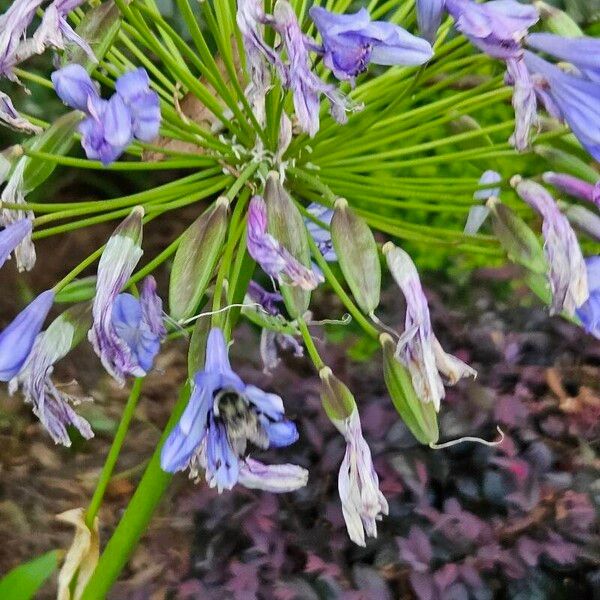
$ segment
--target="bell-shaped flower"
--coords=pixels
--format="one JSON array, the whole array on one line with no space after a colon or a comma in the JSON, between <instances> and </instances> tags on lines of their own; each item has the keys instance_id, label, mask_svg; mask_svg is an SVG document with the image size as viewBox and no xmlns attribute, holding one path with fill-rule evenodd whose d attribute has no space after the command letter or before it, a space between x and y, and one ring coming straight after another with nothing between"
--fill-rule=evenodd
<instances>
[{"instance_id":1,"label":"bell-shaped flower","mask_svg":"<svg viewBox=\"0 0 600 600\"><path fill-rule=\"evenodd\" d=\"M90 97L96 99L100 98L97 84L91 78L87 71L80 64L69 64L56 71L51 74L51 78L55 91L64 104L79 111L88 112L89 101Z\"/></svg>"},{"instance_id":2,"label":"bell-shaped flower","mask_svg":"<svg viewBox=\"0 0 600 600\"><path fill-rule=\"evenodd\" d=\"M76 306L66 311L53 322L47 330L37 336L32 350L21 371L10 381L9 388L11 394L20 387L26 402L32 405L34 413L57 444L71 445L67 427L74 426L86 440L94 435L88 422L76 413L72 406L81 400L68 394L53 382L51 376L56 362L62 358L82 340L89 322L89 305L84 307Z\"/></svg>"},{"instance_id":3,"label":"bell-shaped flower","mask_svg":"<svg viewBox=\"0 0 600 600\"><path fill-rule=\"evenodd\" d=\"M440 25L444 10L445 0L416 0L417 22L418 20L419 30L424 37L429 41L433 43L438 29Z\"/></svg>"},{"instance_id":4,"label":"bell-shaped flower","mask_svg":"<svg viewBox=\"0 0 600 600\"><path fill-rule=\"evenodd\" d=\"M200 470L204 470L206 480L211 487L217 487L220 493L223 489L230 489L238 482L250 481L251 487L283 492L296 489L306 484L306 477L296 468L291 465L280 466L278 472L253 462L247 463L246 455L249 442L260 449L288 446L297 440L299 434L294 424L285 418L282 399L277 395L265 392L255 386L245 384L232 369L228 357L228 350L222 331L213 327L208 336L204 369L195 374L192 392L188 404L179 421L165 442L161 452L161 467L168 472L174 472L190 468L191 477L197 477ZM285 473L291 477L284 478Z\"/></svg>"},{"instance_id":5,"label":"bell-shaped flower","mask_svg":"<svg viewBox=\"0 0 600 600\"><path fill-rule=\"evenodd\" d=\"M307 231L314 241L326 262L337 262L337 256L333 244L330 230L323 227L313 219L305 217L305 222ZM330 226L333 216L333 210L317 203L311 203L307 208L307 212L311 215L319 222L325 225Z\"/></svg>"},{"instance_id":6,"label":"bell-shaped flower","mask_svg":"<svg viewBox=\"0 0 600 600\"><path fill-rule=\"evenodd\" d=\"M0 231L0 267L2 267L16 247L24 240L26 236L30 235L32 230L32 223L30 219L26 218L22 218L7 225L4 229Z\"/></svg>"},{"instance_id":7,"label":"bell-shaped flower","mask_svg":"<svg viewBox=\"0 0 600 600\"><path fill-rule=\"evenodd\" d=\"M589 295L586 268L580 247L576 235L566 217L559 209L554 200L544 187L530 180L515 176L511 181L519 196L537 212L543 218L542 233L544 240L544 251L549 267L548 277L552 294L551 314L563 312L569 315L574 315L577 308L581 306L587 299Z\"/></svg>"},{"instance_id":8,"label":"bell-shaped flower","mask_svg":"<svg viewBox=\"0 0 600 600\"><path fill-rule=\"evenodd\" d=\"M267 231L267 213L265 201L259 196L253 196L248 210L247 233L247 246L249 254L261 267L267 274L283 283L309 290L315 289L322 280L316 273L302 264Z\"/></svg>"},{"instance_id":9,"label":"bell-shaped flower","mask_svg":"<svg viewBox=\"0 0 600 600\"><path fill-rule=\"evenodd\" d=\"M594 204L600 208L600 180L595 185L568 174L551 172L547 172L543 174L544 182L554 187L560 191L573 197L587 201Z\"/></svg>"},{"instance_id":10,"label":"bell-shaped flower","mask_svg":"<svg viewBox=\"0 0 600 600\"><path fill-rule=\"evenodd\" d=\"M9 381L20 372L31 351L35 341L52 306L55 294L53 290L47 290L35 298L0 334L0 381Z\"/></svg>"},{"instance_id":11,"label":"bell-shaped flower","mask_svg":"<svg viewBox=\"0 0 600 600\"><path fill-rule=\"evenodd\" d=\"M444 385L440 373L444 376L449 384L453 384L464 377L476 377L476 371L456 357L445 353L432 330L429 308L415 265L409 255L403 250L388 242L383 249L389 269L406 300L405 330L398 343L396 354L401 363L409 370L415 390L422 402L432 402L438 412L441 400L445 395Z\"/></svg>"},{"instance_id":12,"label":"bell-shaped flower","mask_svg":"<svg viewBox=\"0 0 600 600\"><path fill-rule=\"evenodd\" d=\"M589 291L589 298L577 309L576 313L582 323L585 330L600 340L600 256L592 256L585 259Z\"/></svg>"},{"instance_id":13,"label":"bell-shaped flower","mask_svg":"<svg viewBox=\"0 0 600 600\"><path fill-rule=\"evenodd\" d=\"M336 425L346 440L346 451L338 474L338 488L342 506L342 510L349 536L354 543L365 547L365 534L369 537L377 538L377 521L388 514L388 503L379 488L379 480L374 468L370 449L363 436L358 410L354 409L351 415L343 421L335 421Z\"/></svg>"},{"instance_id":14,"label":"bell-shaped flower","mask_svg":"<svg viewBox=\"0 0 600 600\"><path fill-rule=\"evenodd\" d=\"M309 13L322 37L324 63L339 80L348 80L353 82L355 77L366 70L369 63L384 65L420 65L428 61L433 55L430 44L424 39L414 36L397 25L383 21L371 21L368 11L363 8L353 14L337 14L317 6L313 6Z\"/></svg>"},{"instance_id":15,"label":"bell-shaped flower","mask_svg":"<svg viewBox=\"0 0 600 600\"><path fill-rule=\"evenodd\" d=\"M573 74L566 73L554 65L542 59L530 52L526 51L524 58L528 69L535 81L538 97L552 115L560 118L567 123L578 140L596 160L600 160L600 83L588 80Z\"/></svg>"}]
</instances>

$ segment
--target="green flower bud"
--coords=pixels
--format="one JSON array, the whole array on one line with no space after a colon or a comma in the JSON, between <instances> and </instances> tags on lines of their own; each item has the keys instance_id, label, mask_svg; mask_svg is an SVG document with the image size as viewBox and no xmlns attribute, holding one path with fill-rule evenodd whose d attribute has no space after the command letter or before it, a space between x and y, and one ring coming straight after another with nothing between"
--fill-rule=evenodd
<instances>
[{"instance_id":1,"label":"green flower bud","mask_svg":"<svg viewBox=\"0 0 600 600\"><path fill-rule=\"evenodd\" d=\"M177 320L184 320L192 316L206 290L214 271L215 266L224 243L228 224L228 209L229 203L226 197L220 197L213 206L204 212L184 233L174 258L169 287L169 305L171 317Z\"/></svg>"},{"instance_id":2,"label":"green flower bud","mask_svg":"<svg viewBox=\"0 0 600 600\"><path fill-rule=\"evenodd\" d=\"M319 372L321 383L321 398L324 409L329 418L335 423L347 419L356 409L356 403L354 397L346 385L334 375L329 367L323 367Z\"/></svg>"},{"instance_id":3,"label":"green flower bud","mask_svg":"<svg viewBox=\"0 0 600 600\"><path fill-rule=\"evenodd\" d=\"M575 21L565 12L540 0L533 3L540 15L540 17L550 32L566 37L582 37L584 33Z\"/></svg>"},{"instance_id":4,"label":"green flower bud","mask_svg":"<svg viewBox=\"0 0 600 600\"><path fill-rule=\"evenodd\" d=\"M433 402L422 402L415 392L409 371L395 357L396 344L390 335L384 333L379 337L383 352L383 369L385 383L395 408L415 438L422 444L435 444L439 438L439 434L436 409Z\"/></svg>"},{"instance_id":5,"label":"green flower bud","mask_svg":"<svg viewBox=\"0 0 600 600\"><path fill-rule=\"evenodd\" d=\"M331 223L331 236L341 269L355 299L361 310L367 314L372 314L380 303L381 269L376 243L372 233L365 221L356 215L349 207L346 199L340 198L335 203L334 214Z\"/></svg>"},{"instance_id":6,"label":"green flower bud","mask_svg":"<svg viewBox=\"0 0 600 600\"><path fill-rule=\"evenodd\" d=\"M553 147L541 145L537 145L533 147L534 152L548 161L554 171L563 172L567 173L593 184L600 180L600 176L596 170L588 164L579 158L563 150Z\"/></svg>"}]
</instances>

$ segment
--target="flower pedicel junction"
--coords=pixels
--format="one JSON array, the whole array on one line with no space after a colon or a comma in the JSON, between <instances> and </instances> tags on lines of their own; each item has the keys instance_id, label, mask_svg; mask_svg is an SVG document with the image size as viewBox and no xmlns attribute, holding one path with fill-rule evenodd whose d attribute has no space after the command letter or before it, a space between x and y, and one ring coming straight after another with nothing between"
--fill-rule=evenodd
<instances>
[{"instance_id":1,"label":"flower pedicel junction","mask_svg":"<svg viewBox=\"0 0 600 600\"><path fill-rule=\"evenodd\" d=\"M110 221L120 222L105 245L76 265L52 289L41 292L0 334L0 374L11 392L20 392L55 442L69 446L73 427L87 440L95 434L51 376L54 365L80 343L90 343L107 372L121 385L134 384L90 506L63 516L87 541L71 547L59 578L59 593L90 599L104 597L126 564L172 476L180 470L223 491L239 486L288 493L308 484L311 475L300 465L280 463L272 450L260 461L254 455L295 443L300 434L285 412L285 399L242 381L227 357L239 321L246 319L262 328L260 352L267 371L277 365L280 351L309 356L320 379L323 410L347 442L338 480L341 506L351 540L364 546L387 511L353 394L322 360L312 334L311 294L321 285L335 292L356 327L379 344L385 384L399 415L419 442L440 449L437 419L447 387L477 372L440 346L412 255L423 247L480 264L499 264L505 257L521 266L524 279L553 313L577 322L589 333L600 338L599 174L589 163L600 158L600 41L586 36L565 14L540 2L449 0L373 0L354 13L348 1L262 0L176 1L184 28L176 29L161 15L154 1L15 0L0 18L0 75L16 85L51 88L65 105L65 114L50 124L22 113L7 93L0 93L0 123L23 133L23 142L1 154L0 263L12 254L19 271L36 268L35 240ZM98 558L96 516L147 375L166 337L190 337L190 371L160 442L118 527ZM87 202L28 202L28 193L42 185L56 168L170 172L172 180L127 196ZM143 224L193 204L199 211L187 230L141 266ZM388 272L407 302L403 329L377 317L382 276ZM28 70L30 57L52 51L57 68L45 78ZM169 265L172 271L165 307L152 273ZM52 306L67 308L43 330ZM79 277L98 261L95 279ZM344 327L342 315L327 315Z\"/></svg>"}]
</instances>

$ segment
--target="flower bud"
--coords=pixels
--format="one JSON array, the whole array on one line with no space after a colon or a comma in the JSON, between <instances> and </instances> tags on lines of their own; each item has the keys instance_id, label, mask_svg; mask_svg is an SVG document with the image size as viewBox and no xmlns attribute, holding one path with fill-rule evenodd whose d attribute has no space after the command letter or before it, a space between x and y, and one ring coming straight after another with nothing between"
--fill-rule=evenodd
<instances>
[{"instance_id":1,"label":"flower bud","mask_svg":"<svg viewBox=\"0 0 600 600\"><path fill-rule=\"evenodd\" d=\"M536 273L544 273L548 270L542 247L537 237L527 224L507 206L494 197L490 197L486 204L490 210L493 218L492 226L496 236L512 261L522 265Z\"/></svg>"},{"instance_id":2,"label":"flower bud","mask_svg":"<svg viewBox=\"0 0 600 600\"><path fill-rule=\"evenodd\" d=\"M227 198L221 196L214 205L203 213L184 233L174 259L169 288L169 301L170 315L176 320L183 320L193 315L210 281L217 261L225 240L228 222L228 208L229 204Z\"/></svg>"},{"instance_id":3,"label":"flower bud","mask_svg":"<svg viewBox=\"0 0 600 600\"><path fill-rule=\"evenodd\" d=\"M321 398L325 412L332 421L337 427L339 422L343 421L348 418L356 409L356 403L352 394L346 385L334 375L329 367L323 367L319 372L321 383Z\"/></svg>"},{"instance_id":4,"label":"flower bud","mask_svg":"<svg viewBox=\"0 0 600 600\"><path fill-rule=\"evenodd\" d=\"M408 369L401 364L395 357L396 345L390 335L384 333L379 337L383 352L383 369L385 383L395 408L411 432L420 443L429 445L438 441L439 435L436 410L433 402L422 402L416 393Z\"/></svg>"},{"instance_id":5,"label":"flower bud","mask_svg":"<svg viewBox=\"0 0 600 600\"><path fill-rule=\"evenodd\" d=\"M551 185L560 191L573 197L588 201L600 207L600 178L596 178L595 184L590 183L573 176L563 173L547 172L543 174L543 182Z\"/></svg>"},{"instance_id":6,"label":"flower bud","mask_svg":"<svg viewBox=\"0 0 600 600\"><path fill-rule=\"evenodd\" d=\"M300 264L311 270L310 250L303 218L293 201L280 182L278 174L270 171L266 182L264 196L267 207L268 231ZM299 318L307 311L310 301L310 291L299 286L290 286L282 283L281 290L287 310L292 318Z\"/></svg>"},{"instance_id":7,"label":"flower bud","mask_svg":"<svg viewBox=\"0 0 600 600\"><path fill-rule=\"evenodd\" d=\"M372 233L365 221L356 215L349 207L346 199L340 198L336 201L334 213L331 224L331 235L338 260L344 276L357 303L363 312L370 314L374 312L380 302L381 268L376 243Z\"/></svg>"},{"instance_id":8,"label":"flower bud","mask_svg":"<svg viewBox=\"0 0 600 600\"><path fill-rule=\"evenodd\" d=\"M584 33L575 21L565 12L540 0L536 0L533 4L538 11L541 19L544 23L550 32L566 37L582 37Z\"/></svg>"},{"instance_id":9,"label":"flower bud","mask_svg":"<svg viewBox=\"0 0 600 600\"><path fill-rule=\"evenodd\" d=\"M578 157L558 148L541 145L537 145L533 147L535 153L547 160L555 171L564 172L594 184L600 179L597 171L587 163Z\"/></svg>"}]
</instances>

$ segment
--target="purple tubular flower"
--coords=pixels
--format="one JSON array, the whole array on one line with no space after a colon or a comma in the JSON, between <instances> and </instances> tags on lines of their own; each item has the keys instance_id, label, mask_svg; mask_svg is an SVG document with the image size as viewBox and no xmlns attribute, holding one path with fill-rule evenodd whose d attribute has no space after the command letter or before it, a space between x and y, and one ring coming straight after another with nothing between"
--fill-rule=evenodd
<instances>
[{"instance_id":1,"label":"purple tubular flower","mask_svg":"<svg viewBox=\"0 0 600 600\"><path fill-rule=\"evenodd\" d=\"M548 275L552 294L551 314L563 312L572 316L575 312L587 299L589 294L585 264L577 238L566 217L560 211L554 200L544 187L532 181L515 176L511 182L520 197L536 211L540 214L543 220L542 231L545 243L544 250L549 266L549 271Z\"/></svg>"},{"instance_id":2,"label":"purple tubular flower","mask_svg":"<svg viewBox=\"0 0 600 600\"><path fill-rule=\"evenodd\" d=\"M445 0L416 0L417 18L420 32L428 41L433 42L435 38L438 29L440 25L444 10Z\"/></svg>"},{"instance_id":3,"label":"purple tubular flower","mask_svg":"<svg viewBox=\"0 0 600 600\"><path fill-rule=\"evenodd\" d=\"M251 201L248 212L247 233L247 242L248 252L267 274L283 283L309 290L315 289L322 280L318 275L295 259L274 237L267 232L267 217L266 204L260 196L254 196Z\"/></svg>"},{"instance_id":4,"label":"purple tubular flower","mask_svg":"<svg viewBox=\"0 0 600 600\"><path fill-rule=\"evenodd\" d=\"M32 223L30 219L26 218L22 218L6 226L0 233L0 267L2 267L13 251L27 236L31 234L32 228Z\"/></svg>"},{"instance_id":5,"label":"purple tubular flower","mask_svg":"<svg viewBox=\"0 0 600 600\"><path fill-rule=\"evenodd\" d=\"M220 491L230 489L238 482L250 482L252 487L271 489L275 486L272 473L260 472L258 465L253 462L247 463L245 457L248 441L262 449L287 446L297 441L298 435L295 425L284 417L283 402L279 396L265 392L254 386L245 384L231 368L226 344L222 331L213 327L208 336L204 370L196 373L189 402L179 422L166 440L161 452L161 468L168 472L175 472L189 467L191 476L196 478L200 469L204 469L207 482ZM290 491L305 484L306 479L297 477L289 479L288 486L273 491Z\"/></svg>"},{"instance_id":6,"label":"purple tubular flower","mask_svg":"<svg viewBox=\"0 0 600 600\"><path fill-rule=\"evenodd\" d=\"M36 297L0 334L0 381L9 381L19 373L30 353L34 344L35 340L41 329L54 300L54 291L48 290Z\"/></svg>"},{"instance_id":7,"label":"purple tubular flower","mask_svg":"<svg viewBox=\"0 0 600 600\"><path fill-rule=\"evenodd\" d=\"M593 81L600 83L600 39L585 36L574 38L569 38L549 33L533 33L528 35L525 42L528 47L541 51L561 60L573 64L584 76Z\"/></svg>"},{"instance_id":8,"label":"purple tubular flower","mask_svg":"<svg viewBox=\"0 0 600 600\"><path fill-rule=\"evenodd\" d=\"M526 51L524 56L525 62L536 83L537 88L542 92L541 98L549 112L555 116L559 116L567 123L578 140L596 160L600 160L600 83L593 82L564 72L557 67L530 52Z\"/></svg>"},{"instance_id":9,"label":"purple tubular flower","mask_svg":"<svg viewBox=\"0 0 600 600\"><path fill-rule=\"evenodd\" d=\"M139 68L126 73L117 79L115 87L117 93L131 113L133 135L139 140L148 142L154 139L158 134L161 118L158 94L149 88L150 79L145 69Z\"/></svg>"},{"instance_id":10,"label":"purple tubular flower","mask_svg":"<svg viewBox=\"0 0 600 600\"><path fill-rule=\"evenodd\" d=\"M588 183L573 176L564 173L546 172L543 176L544 182L573 197L585 200L594 204L600 209L600 181L595 184Z\"/></svg>"},{"instance_id":11,"label":"purple tubular flower","mask_svg":"<svg viewBox=\"0 0 600 600\"><path fill-rule=\"evenodd\" d=\"M280 314L280 308L276 305L284 300L281 294L277 292L269 292L266 290L255 281L251 280L247 289L247 293L250 300L261 305L261 306L269 315L274 316Z\"/></svg>"},{"instance_id":12,"label":"purple tubular flower","mask_svg":"<svg viewBox=\"0 0 600 600\"><path fill-rule=\"evenodd\" d=\"M315 5L310 9L309 13L323 39L324 64L330 69L338 79L353 81L356 76L366 70L369 63L384 65L420 65L428 61L433 55L430 44L425 40L412 35L399 26L381 21L371 22L368 11L363 8L354 14L335 14Z\"/></svg>"},{"instance_id":13,"label":"purple tubular flower","mask_svg":"<svg viewBox=\"0 0 600 600\"><path fill-rule=\"evenodd\" d=\"M64 104L70 107L84 112L88 112L89 100L91 98L99 99L99 95L97 85L93 81L86 70L80 64L70 64L50 74L53 83L55 91Z\"/></svg>"},{"instance_id":14,"label":"purple tubular flower","mask_svg":"<svg viewBox=\"0 0 600 600\"><path fill-rule=\"evenodd\" d=\"M331 262L337 262L337 257L333 244L330 231L322 227L306 216L305 221L307 231L314 241L326 261ZM307 207L307 211L319 221L325 225L329 226L333 217L333 210L321 205L317 203L312 203Z\"/></svg>"},{"instance_id":15,"label":"purple tubular flower","mask_svg":"<svg viewBox=\"0 0 600 600\"><path fill-rule=\"evenodd\" d=\"M576 313L583 325L585 330L600 340L600 256L593 256L585 259L589 289L589 298L577 309Z\"/></svg>"},{"instance_id":16,"label":"purple tubular flower","mask_svg":"<svg viewBox=\"0 0 600 600\"><path fill-rule=\"evenodd\" d=\"M534 25L539 19L539 14L534 7L521 4L515 0L494 0L480 4L470 0L446 0L446 8L455 20L456 28L470 39L472 43L489 55L500 59L517 58L522 55L521 39L526 35L528 28Z\"/></svg>"}]
</instances>

